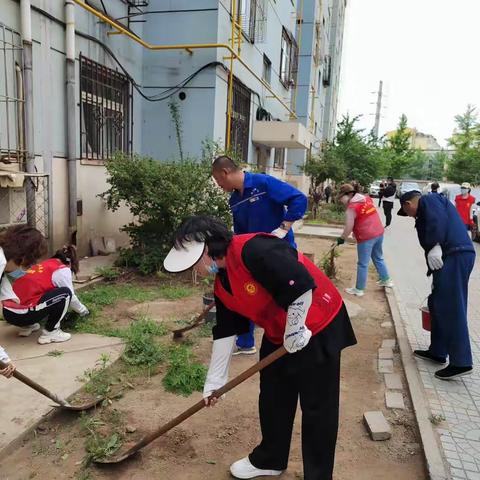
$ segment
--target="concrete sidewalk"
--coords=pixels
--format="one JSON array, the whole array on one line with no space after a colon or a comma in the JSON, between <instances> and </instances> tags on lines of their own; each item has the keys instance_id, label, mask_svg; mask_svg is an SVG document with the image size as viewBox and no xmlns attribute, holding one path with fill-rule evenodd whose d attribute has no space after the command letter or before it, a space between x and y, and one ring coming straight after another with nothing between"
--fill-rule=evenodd
<instances>
[{"instance_id":1,"label":"concrete sidewalk","mask_svg":"<svg viewBox=\"0 0 480 480\"><path fill-rule=\"evenodd\" d=\"M86 370L94 368L102 353L108 355L112 363L120 356L124 344L117 338L86 334L73 334L71 340L63 343L41 345L36 342L40 332L33 333L30 337L24 338L17 336L18 329L0 320L0 343L7 351L19 370L33 380L62 397L68 397L80 389L84 384L79 380ZM42 417L52 410L52 401L13 378L8 380L0 375L0 457L5 449L26 431L40 421ZM98 267L112 265L116 256L99 256L81 260L81 271L84 276L92 275ZM58 356L48 355L52 351L63 352ZM77 291L90 283L75 286Z\"/></svg>"},{"instance_id":2,"label":"concrete sidewalk","mask_svg":"<svg viewBox=\"0 0 480 480\"><path fill-rule=\"evenodd\" d=\"M447 464L447 473L454 480L480 480L480 371L478 366L471 376L448 382L437 379L433 375L439 367L421 359L415 359L427 403L431 414L446 419L438 425L433 427L438 435L440 450ZM402 323L407 333L410 350L429 348L429 333L422 329L419 308L431 290L431 280L426 277L426 267L423 251L418 243L413 219L394 216L392 225L386 232L384 250L388 267L395 283L395 294ZM477 365L480 359L480 268L477 260L471 279L469 291L469 323L474 361Z\"/></svg>"}]
</instances>

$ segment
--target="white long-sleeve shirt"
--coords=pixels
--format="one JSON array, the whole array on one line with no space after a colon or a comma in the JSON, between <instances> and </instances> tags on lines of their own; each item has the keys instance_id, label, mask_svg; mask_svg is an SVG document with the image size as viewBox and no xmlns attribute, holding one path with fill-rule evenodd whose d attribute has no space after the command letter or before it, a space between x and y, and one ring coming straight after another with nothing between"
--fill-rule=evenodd
<instances>
[{"instance_id":1,"label":"white long-sleeve shirt","mask_svg":"<svg viewBox=\"0 0 480 480\"><path fill-rule=\"evenodd\" d=\"M8 355L4 349L0 346L0 361L7 362L11 361Z\"/></svg>"}]
</instances>

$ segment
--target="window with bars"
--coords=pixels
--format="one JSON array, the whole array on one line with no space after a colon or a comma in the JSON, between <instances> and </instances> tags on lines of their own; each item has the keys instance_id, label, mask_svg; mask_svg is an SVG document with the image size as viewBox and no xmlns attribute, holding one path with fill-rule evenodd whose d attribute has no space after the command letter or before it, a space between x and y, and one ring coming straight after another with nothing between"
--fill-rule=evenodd
<instances>
[{"instance_id":1,"label":"window with bars","mask_svg":"<svg viewBox=\"0 0 480 480\"><path fill-rule=\"evenodd\" d=\"M274 165L273 165L275 169L284 169L285 161L285 148L275 148L274 159Z\"/></svg>"},{"instance_id":2,"label":"window with bars","mask_svg":"<svg viewBox=\"0 0 480 480\"><path fill-rule=\"evenodd\" d=\"M80 60L80 154L82 159L93 160L105 160L110 158L117 152L132 153L132 132L133 128L132 109L132 86L130 80L123 74L91 60L81 55Z\"/></svg>"},{"instance_id":3,"label":"window with bars","mask_svg":"<svg viewBox=\"0 0 480 480\"><path fill-rule=\"evenodd\" d=\"M238 80L239 79L234 78L233 85L233 97L232 114L230 135L231 143L231 147L237 154L241 158L243 163L248 163L249 134L250 130L250 118L251 96L251 91Z\"/></svg>"},{"instance_id":4,"label":"window with bars","mask_svg":"<svg viewBox=\"0 0 480 480\"><path fill-rule=\"evenodd\" d=\"M280 79L285 88L289 88L295 82L298 69L298 52L297 45L291 33L283 27L282 32L280 66Z\"/></svg>"},{"instance_id":5,"label":"window with bars","mask_svg":"<svg viewBox=\"0 0 480 480\"><path fill-rule=\"evenodd\" d=\"M249 41L253 43L255 40L256 14L256 0L239 0L238 11L238 22L242 27L242 31Z\"/></svg>"},{"instance_id":6,"label":"window with bars","mask_svg":"<svg viewBox=\"0 0 480 480\"><path fill-rule=\"evenodd\" d=\"M263 57L263 67L262 78L266 83L270 84L271 82L271 62L269 58L264 54Z\"/></svg>"}]
</instances>

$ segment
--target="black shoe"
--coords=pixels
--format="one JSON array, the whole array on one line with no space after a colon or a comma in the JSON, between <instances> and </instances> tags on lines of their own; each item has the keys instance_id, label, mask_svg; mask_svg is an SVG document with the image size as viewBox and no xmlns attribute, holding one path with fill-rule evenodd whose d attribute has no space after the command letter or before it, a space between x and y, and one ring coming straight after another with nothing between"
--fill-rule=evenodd
<instances>
[{"instance_id":1,"label":"black shoe","mask_svg":"<svg viewBox=\"0 0 480 480\"><path fill-rule=\"evenodd\" d=\"M413 352L414 356L415 356L422 359L429 360L435 363L441 364L445 364L446 362L446 358L440 357L435 356L431 354L429 350L416 350Z\"/></svg>"},{"instance_id":2,"label":"black shoe","mask_svg":"<svg viewBox=\"0 0 480 480\"><path fill-rule=\"evenodd\" d=\"M463 376L471 374L473 369L472 367L458 367L450 365L436 372L435 373L435 377L444 380L449 380L457 378Z\"/></svg>"}]
</instances>

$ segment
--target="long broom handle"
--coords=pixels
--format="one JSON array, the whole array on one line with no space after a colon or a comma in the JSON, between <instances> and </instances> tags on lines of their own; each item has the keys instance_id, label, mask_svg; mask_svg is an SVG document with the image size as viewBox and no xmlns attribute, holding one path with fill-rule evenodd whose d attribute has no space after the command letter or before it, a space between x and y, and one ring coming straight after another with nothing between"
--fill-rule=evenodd
<instances>
[{"instance_id":1,"label":"long broom handle","mask_svg":"<svg viewBox=\"0 0 480 480\"><path fill-rule=\"evenodd\" d=\"M231 380L218 390L214 391L209 398L218 398L231 390L287 353L287 350L282 346ZM184 421L205 407L205 400L202 399L179 415L153 432L144 437L129 450L135 450L135 451L139 450Z\"/></svg>"},{"instance_id":2,"label":"long broom handle","mask_svg":"<svg viewBox=\"0 0 480 480\"><path fill-rule=\"evenodd\" d=\"M68 405L67 401L59 397L55 394L51 392L41 385L37 383L28 377L26 376L16 369L13 373L13 376L21 382L25 384L39 393L49 398L55 402L63 406ZM9 365L0 360L0 370L5 368Z\"/></svg>"}]
</instances>

